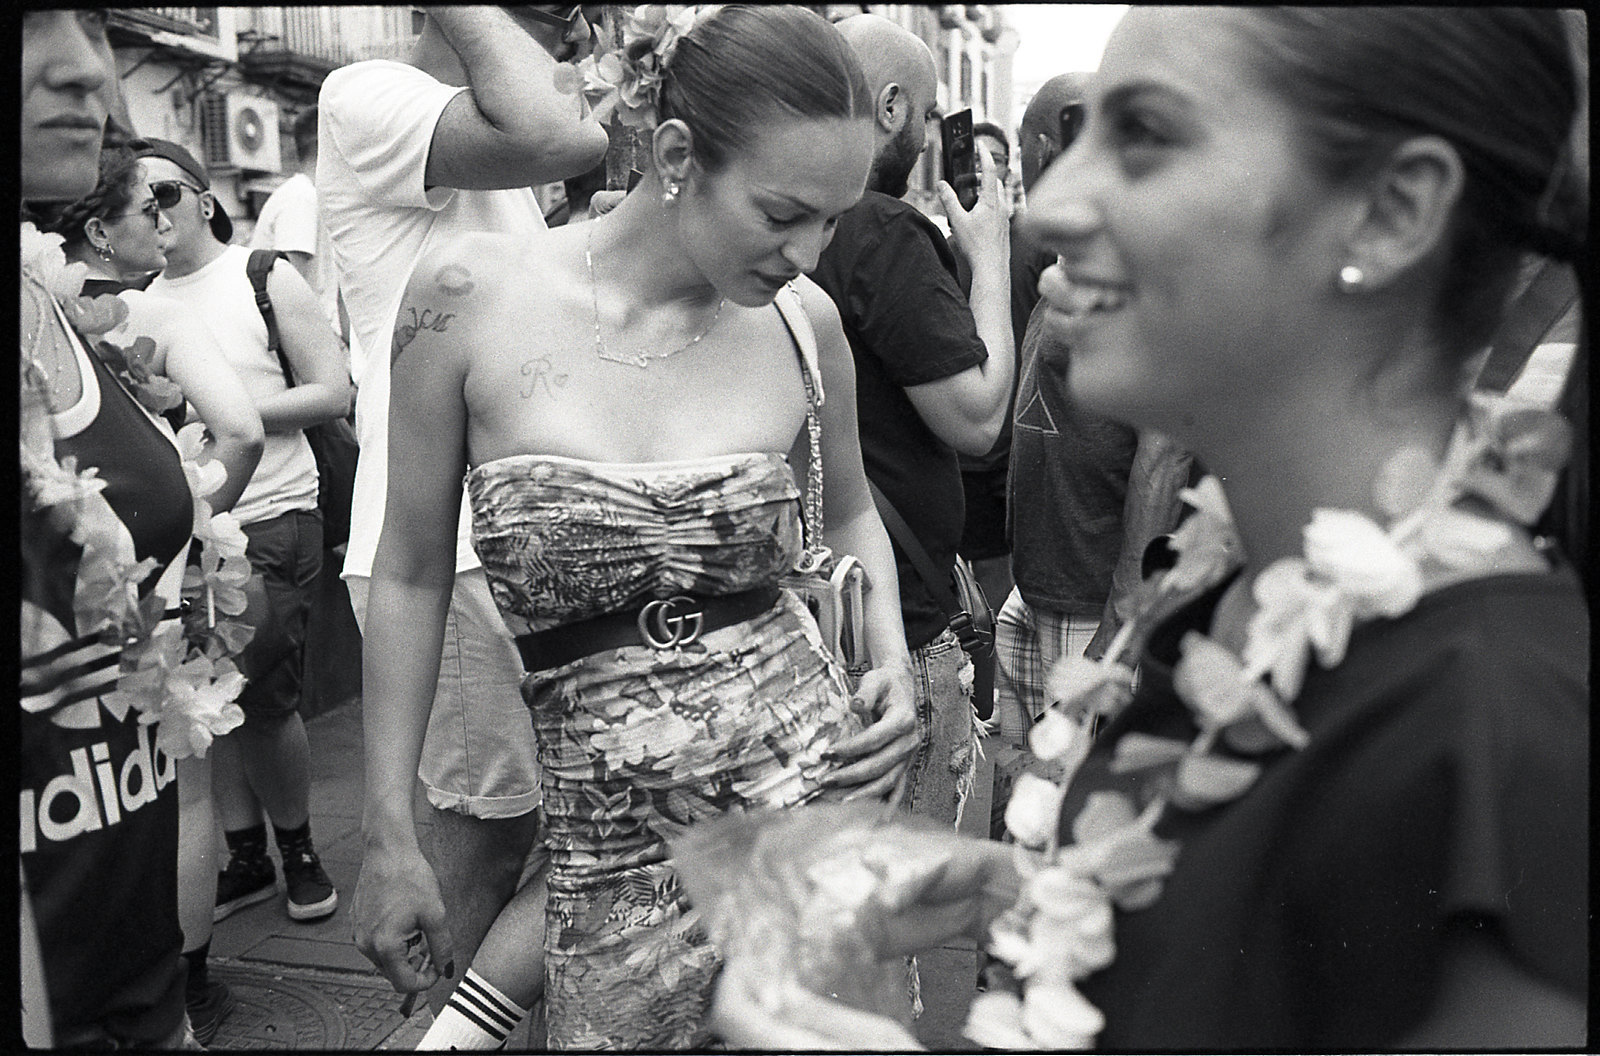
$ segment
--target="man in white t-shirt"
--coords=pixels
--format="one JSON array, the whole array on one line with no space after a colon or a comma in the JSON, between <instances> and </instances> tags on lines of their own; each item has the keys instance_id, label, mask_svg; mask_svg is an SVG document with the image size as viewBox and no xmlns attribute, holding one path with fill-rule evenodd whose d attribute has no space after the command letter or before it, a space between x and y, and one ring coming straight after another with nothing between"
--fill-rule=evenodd
<instances>
[{"instance_id":1,"label":"man in white t-shirt","mask_svg":"<svg viewBox=\"0 0 1600 1056\"><path fill-rule=\"evenodd\" d=\"M138 147L143 175L158 198L174 202L161 210L170 225L164 270L149 289L187 305L213 341L219 357L235 371L260 416L267 438L255 471L230 511L243 528L251 570L260 576L266 603L247 617L256 632L237 662L250 681L238 698L245 724L214 741L211 790L228 849L228 861L212 882L198 859L180 858L180 904L192 907L196 898L213 901L200 920L208 924L276 895L276 870L268 854L265 812L281 855L289 916L302 923L323 920L335 913L339 896L321 864L311 835L309 743L300 708L307 628L323 557L318 469L303 430L349 413L351 390L339 338L320 312L313 291L291 267L275 267L266 279L284 357L296 378L292 385L274 348L246 269L250 251L229 243L233 224L211 188L207 168L180 144L149 138ZM204 934L185 934L193 1006L198 1018L210 1013L205 964L209 949L209 927Z\"/></svg>"},{"instance_id":2,"label":"man in white t-shirt","mask_svg":"<svg viewBox=\"0 0 1600 1056\"><path fill-rule=\"evenodd\" d=\"M591 35L579 7L427 7L424 29L406 62L369 60L333 71L321 87L317 191L359 357L354 361L360 446L351 534L344 571L358 623L365 624L368 590L386 497L390 350L401 299L416 261L433 242L471 232L534 235L545 226L531 187L585 172L604 159L608 137L597 123L582 116L580 100L555 89L556 62L573 57ZM472 545L464 502L458 535L456 584L445 627L445 653L418 769L433 810L428 861L423 860L412 812L411 777L386 764L415 729L381 700L367 699L366 852L353 910L358 943L398 989L417 986L397 924L385 918L386 895L402 884L437 889L442 905L428 932L433 940L439 916L447 921L448 954L430 942L435 968L470 963L490 924L525 932L524 950L538 951L543 937L543 881L517 889L526 856L535 840L539 786L531 721L520 695L521 661L492 599ZM537 996L543 977L535 972L515 992L487 989L490 999L525 1010ZM425 1047L495 1047L488 1039L429 1035ZM431 1000L443 1023L449 1013L437 988Z\"/></svg>"},{"instance_id":3,"label":"man in white t-shirt","mask_svg":"<svg viewBox=\"0 0 1600 1056\"><path fill-rule=\"evenodd\" d=\"M300 113L293 123L293 135L299 166L291 177L272 192L263 206L250 240L250 248L281 250L316 293L330 320L337 322L336 295L331 246L325 229L319 220L316 188L313 179L317 164L317 140L318 110L313 106Z\"/></svg>"}]
</instances>

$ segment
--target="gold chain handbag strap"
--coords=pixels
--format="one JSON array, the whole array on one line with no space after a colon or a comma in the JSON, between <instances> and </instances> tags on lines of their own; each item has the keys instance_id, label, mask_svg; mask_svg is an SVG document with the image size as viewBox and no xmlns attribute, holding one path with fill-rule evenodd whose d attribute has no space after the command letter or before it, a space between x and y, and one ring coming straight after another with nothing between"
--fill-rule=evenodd
<instances>
[{"instance_id":1,"label":"gold chain handbag strap","mask_svg":"<svg viewBox=\"0 0 1600 1056\"><path fill-rule=\"evenodd\" d=\"M798 294L792 286L785 286L778 293L775 304L797 347L802 378L807 398L806 424L809 452L807 482L802 510L802 522L807 549L796 571L813 571L830 556L822 541L824 529L823 508L823 469L821 451L822 432L817 408L823 403L823 395L814 375L817 361L815 335Z\"/></svg>"}]
</instances>

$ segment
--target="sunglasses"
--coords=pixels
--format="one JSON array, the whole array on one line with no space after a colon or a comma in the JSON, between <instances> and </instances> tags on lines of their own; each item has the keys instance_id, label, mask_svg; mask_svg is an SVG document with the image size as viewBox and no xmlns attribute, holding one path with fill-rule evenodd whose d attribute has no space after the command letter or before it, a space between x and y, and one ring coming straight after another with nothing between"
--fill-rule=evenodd
<instances>
[{"instance_id":1,"label":"sunglasses","mask_svg":"<svg viewBox=\"0 0 1600 1056\"><path fill-rule=\"evenodd\" d=\"M159 216L162 206L158 198L145 202L139 209L109 216L105 219L118 219L141 215L146 217L155 223L159 223ZM177 197L173 197L173 204L176 204Z\"/></svg>"},{"instance_id":2,"label":"sunglasses","mask_svg":"<svg viewBox=\"0 0 1600 1056\"><path fill-rule=\"evenodd\" d=\"M171 209L177 206L181 199L183 190L186 188L198 195L206 190L179 180L165 180L150 183L149 188L154 197L156 206L160 209Z\"/></svg>"},{"instance_id":3,"label":"sunglasses","mask_svg":"<svg viewBox=\"0 0 1600 1056\"><path fill-rule=\"evenodd\" d=\"M535 5L520 5L508 9L518 15L549 26L558 27L569 33L573 30L583 16L582 5L574 5L552 12Z\"/></svg>"},{"instance_id":4,"label":"sunglasses","mask_svg":"<svg viewBox=\"0 0 1600 1056\"><path fill-rule=\"evenodd\" d=\"M1062 108L1059 115L1061 150L1065 150L1072 145L1082 128L1085 118L1085 106L1081 103L1072 103Z\"/></svg>"}]
</instances>

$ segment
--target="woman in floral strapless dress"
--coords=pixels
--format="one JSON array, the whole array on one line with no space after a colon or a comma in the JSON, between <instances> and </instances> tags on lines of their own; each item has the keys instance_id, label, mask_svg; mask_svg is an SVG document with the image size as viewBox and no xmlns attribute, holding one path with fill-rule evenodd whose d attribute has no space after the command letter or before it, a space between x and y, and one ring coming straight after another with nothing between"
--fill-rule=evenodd
<instances>
[{"instance_id":1,"label":"woman in floral strapless dress","mask_svg":"<svg viewBox=\"0 0 1600 1056\"><path fill-rule=\"evenodd\" d=\"M825 20L799 7L724 7L656 37L665 68L648 175L612 213L520 245L487 233L424 253L402 302L400 317L434 319L432 328L397 330L392 373L389 503L372 579L365 653L366 758L365 855L355 911L358 941L399 990L417 991L436 981L449 956L435 879L418 850L409 794L431 699L451 576L454 528L465 478L475 542L496 600L529 670L522 687L538 737L551 860L544 965L551 1048L699 1047L718 958L697 927L668 863L668 839L696 821L752 806L791 806L826 795L892 798L918 737L892 551L867 489L856 433L853 362L831 300L805 278L841 215L861 196L874 148L871 101L847 44ZM820 426L825 545L860 560L871 582L864 602L869 669L852 693L804 603L776 586L802 553L801 491L791 466L808 464L808 409ZM662 603L685 596L700 619ZM483 977L492 932L473 965Z\"/></svg>"}]
</instances>

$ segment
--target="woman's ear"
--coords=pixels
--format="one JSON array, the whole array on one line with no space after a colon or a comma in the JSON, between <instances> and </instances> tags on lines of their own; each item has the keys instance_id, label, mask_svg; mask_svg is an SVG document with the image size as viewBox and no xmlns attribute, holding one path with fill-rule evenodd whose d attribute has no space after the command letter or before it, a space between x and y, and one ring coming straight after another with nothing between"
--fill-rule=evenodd
<instances>
[{"instance_id":1,"label":"woman's ear","mask_svg":"<svg viewBox=\"0 0 1600 1056\"><path fill-rule=\"evenodd\" d=\"M91 217L84 221L83 228L84 234L90 249L97 252L108 246L110 242L110 237L101 218Z\"/></svg>"},{"instance_id":2,"label":"woman's ear","mask_svg":"<svg viewBox=\"0 0 1600 1056\"><path fill-rule=\"evenodd\" d=\"M693 133L681 119L673 118L662 123L654 130L651 142L651 153L655 169L664 184L671 182L682 183L686 180L693 166Z\"/></svg>"},{"instance_id":3,"label":"woman's ear","mask_svg":"<svg viewBox=\"0 0 1600 1056\"><path fill-rule=\"evenodd\" d=\"M1381 288L1441 248L1447 239L1452 218L1464 189L1465 171L1460 156L1452 145L1438 136L1419 136L1405 141L1393 150L1388 160L1368 182L1368 194L1348 243L1349 259L1343 263L1360 269L1366 288Z\"/></svg>"}]
</instances>

